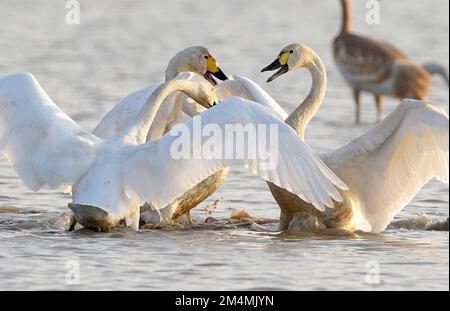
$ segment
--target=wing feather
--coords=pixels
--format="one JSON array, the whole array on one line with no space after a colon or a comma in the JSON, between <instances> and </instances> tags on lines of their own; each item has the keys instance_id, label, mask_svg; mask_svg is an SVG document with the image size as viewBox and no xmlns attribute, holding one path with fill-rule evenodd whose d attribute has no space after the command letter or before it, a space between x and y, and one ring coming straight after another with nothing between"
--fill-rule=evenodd
<instances>
[{"instance_id":1,"label":"wing feather","mask_svg":"<svg viewBox=\"0 0 450 311\"><path fill-rule=\"evenodd\" d=\"M4 77L0 79L0 148L8 159L14 166L15 170L29 188L35 191L46 185L52 188L58 187L64 184L75 184L87 170L94 160L98 138L84 130L79 126L57 106L53 102L31 74L23 73Z\"/></svg>"},{"instance_id":2,"label":"wing feather","mask_svg":"<svg viewBox=\"0 0 450 311\"><path fill-rule=\"evenodd\" d=\"M385 229L394 216L401 211L430 179L435 178L448 184L449 178L449 119L446 113L432 104L423 101L411 100L405 100L390 115L364 135L331 153L327 154L322 157L325 163L348 185L356 206L372 231L379 232Z\"/></svg>"},{"instance_id":3,"label":"wing feather","mask_svg":"<svg viewBox=\"0 0 450 311\"><path fill-rule=\"evenodd\" d=\"M246 153L243 158L232 157L232 158L221 157L206 159L195 154L201 147L192 141L192 136L184 150L189 150L189 158L175 159L172 148L176 148L179 137L168 134L164 135L159 141L151 142L135 147L123 165L124 184L130 196L136 195L140 200L151 202L158 207L163 206L210 175L223 168L230 166L242 166L246 167L256 174L302 197L308 202L312 201L317 208L323 210L324 206L323 202L330 202L329 196L337 196L338 192L330 179L335 180L338 187L344 185L336 176L324 169L325 165L317 158L313 154L310 148L299 139L294 131L267 108L256 103L239 98L231 98L204 112L199 116L182 125L175 127L171 133L195 133L200 119L202 128L213 125L218 126L220 132L226 135L226 126L239 124L244 126L248 124L265 125L268 129L270 125L277 125L277 139L278 147L268 150L269 158L278 160L277 165L266 170L264 166L267 162L258 154L256 158L252 158ZM240 141L232 140L235 150L243 150L250 140ZM311 174L317 174L322 176L315 182L311 181ZM220 140L223 149L226 145L226 139Z\"/></svg>"}]
</instances>

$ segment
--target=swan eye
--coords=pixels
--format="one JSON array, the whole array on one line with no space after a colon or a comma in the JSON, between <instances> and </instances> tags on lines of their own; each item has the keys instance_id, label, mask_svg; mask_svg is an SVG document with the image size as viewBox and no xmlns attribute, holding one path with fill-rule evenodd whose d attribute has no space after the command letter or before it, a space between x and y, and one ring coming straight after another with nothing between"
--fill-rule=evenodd
<instances>
[{"instance_id":1,"label":"swan eye","mask_svg":"<svg viewBox=\"0 0 450 311\"><path fill-rule=\"evenodd\" d=\"M290 54L293 54L294 51L292 50L290 50Z\"/></svg>"},{"instance_id":2,"label":"swan eye","mask_svg":"<svg viewBox=\"0 0 450 311\"><path fill-rule=\"evenodd\" d=\"M203 57L206 59L210 58L206 55Z\"/></svg>"}]
</instances>

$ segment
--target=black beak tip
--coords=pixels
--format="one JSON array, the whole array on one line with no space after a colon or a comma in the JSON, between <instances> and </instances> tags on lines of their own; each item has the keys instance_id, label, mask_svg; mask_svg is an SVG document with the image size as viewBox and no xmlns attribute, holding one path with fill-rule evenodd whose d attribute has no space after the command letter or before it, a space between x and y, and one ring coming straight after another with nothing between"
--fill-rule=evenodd
<instances>
[{"instance_id":1,"label":"black beak tip","mask_svg":"<svg viewBox=\"0 0 450 311\"><path fill-rule=\"evenodd\" d=\"M228 80L228 78L223 71L219 68L219 69L216 73L212 73L213 76L222 81Z\"/></svg>"}]
</instances>

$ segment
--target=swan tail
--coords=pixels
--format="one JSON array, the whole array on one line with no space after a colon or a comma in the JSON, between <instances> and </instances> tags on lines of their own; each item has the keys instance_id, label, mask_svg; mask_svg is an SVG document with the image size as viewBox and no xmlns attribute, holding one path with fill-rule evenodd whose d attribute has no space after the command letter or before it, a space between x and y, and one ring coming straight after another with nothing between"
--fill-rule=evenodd
<instances>
[{"instance_id":1,"label":"swan tail","mask_svg":"<svg viewBox=\"0 0 450 311\"><path fill-rule=\"evenodd\" d=\"M432 75L438 75L442 77L448 86L450 85L449 82L449 75L448 71L446 67L438 63L434 62L430 62L423 65L423 66L428 73Z\"/></svg>"}]
</instances>

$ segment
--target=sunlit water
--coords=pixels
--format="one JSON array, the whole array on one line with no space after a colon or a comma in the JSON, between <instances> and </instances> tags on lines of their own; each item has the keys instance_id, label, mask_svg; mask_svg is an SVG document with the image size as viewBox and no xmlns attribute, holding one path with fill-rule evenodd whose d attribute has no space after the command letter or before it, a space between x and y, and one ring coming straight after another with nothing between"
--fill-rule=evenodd
<instances>
[{"instance_id":1,"label":"sunlit water","mask_svg":"<svg viewBox=\"0 0 450 311\"><path fill-rule=\"evenodd\" d=\"M62 230L64 220L60 215L67 210L68 197L60 191L44 191L33 193L26 189L7 161L0 157L0 289L190 289L194 290L233 289L282 289L297 290L320 289L431 289L449 290L449 272L448 231L429 231L418 228L410 230L391 227L382 234L339 234L335 233L287 235L276 232L277 224L249 225L244 222L229 223L223 220L233 211L245 209L254 217L276 219L279 211L264 182L240 170L234 170L220 191L199 207L194 214L196 223L192 228L132 231L126 230L101 234L82 230L71 234ZM338 73L332 59L331 42L340 25L340 11L337 0L244 1L81 1L81 25L66 25L64 1L12 1L0 0L0 75L23 71L32 72L57 104L85 128L92 129L104 114L124 96L150 82L162 80L166 63L175 52L187 46L201 44L211 48L225 72L243 74L262 84L286 109L291 110L307 95L311 79L305 71L294 72L267 86L259 70L273 60L281 47L292 42L306 42L317 51L327 65L329 84L327 100L307 131L307 142L318 152L333 149L367 130L375 118L373 100L364 96L364 125L353 126L353 104L350 91ZM420 62L438 60L448 66L449 5L447 0L408 1L382 1L381 25L367 25L364 20L364 1L354 1L355 27L360 31L392 41ZM442 221L448 218L449 191L447 186L431 181L395 220L409 222L426 212L430 221ZM438 79L430 99L448 110L448 88ZM80 285L69 285L71 265L70 260L77 260L80 271ZM210 215L200 209L222 197L219 208ZM386 104L386 112L392 111L397 103L390 99ZM214 223L203 223L209 215L221 221ZM372 274L379 269L379 282Z\"/></svg>"}]
</instances>

